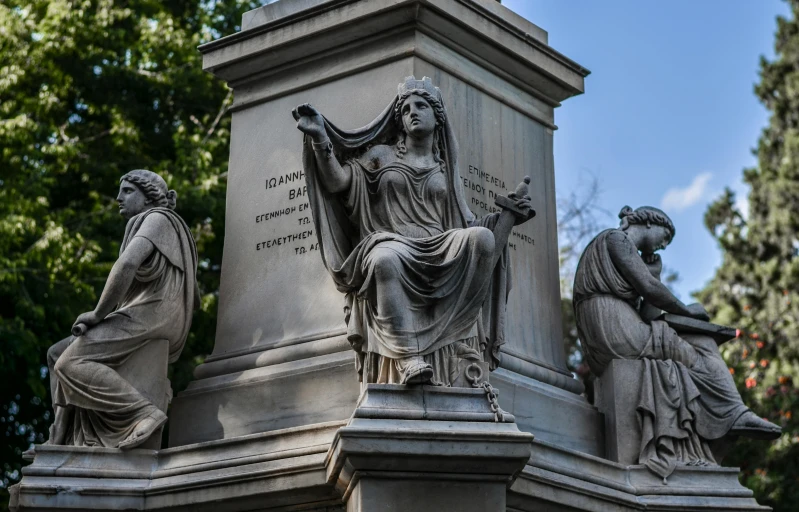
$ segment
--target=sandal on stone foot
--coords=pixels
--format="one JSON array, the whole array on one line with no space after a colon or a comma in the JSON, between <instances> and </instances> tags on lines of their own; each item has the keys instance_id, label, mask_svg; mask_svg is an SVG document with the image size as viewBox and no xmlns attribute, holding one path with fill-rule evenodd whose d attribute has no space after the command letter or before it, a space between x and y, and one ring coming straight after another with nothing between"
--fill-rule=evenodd
<instances>
[{"instance_id":1,"label":"sandal on stone foot","mask_svg":"<svg viewBox=\"0 0 799 512\"><path fill-rule=\"evenodd\" d=\"M167 420L167 416L159 410L157 413L154 413L140 421L129 436L118 445L118 448L125 450L134 448L146 442L154 432L164 424ZM137 435L139 425L148 419L152 421L149 427L148 427Z\"/></svg>"},{"instance_id":2,"label":"sandal on stone foot","mask_svg":"<svg viewBox=\"0 0 799 512\"><path fill-rule=\"evenodd\" d=\"M403 378L401 383L406 385L417 384L425 384L430 383L433 377L433 369L431 365L423 362L414 362L404 371Z\"/></svg>"},{"instance_id":3,"label":"sandal on stone foot","mask_svg":"<svg viewBox=\"0 0 799 512\"><path fill-rule=\"evenodd\" d=\"M782 428L759 417L751 411L747 411L738 418L733 425L728 434L748 437L753 439L766 440L774 440L779 438L782 433Z\"/></svg>"}]
</instances>

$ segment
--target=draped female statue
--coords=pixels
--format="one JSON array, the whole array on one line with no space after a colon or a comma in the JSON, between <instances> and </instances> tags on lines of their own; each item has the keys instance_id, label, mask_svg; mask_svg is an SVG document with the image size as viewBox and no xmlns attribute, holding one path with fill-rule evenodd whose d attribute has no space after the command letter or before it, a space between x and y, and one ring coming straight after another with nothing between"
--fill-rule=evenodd
<instances>
[{"instance_id":1,"label":"draped female statue","mask_svg":"<svg viewBox=\"0 0 799 512\"><path fill-rule=\"evenodd\" d=\"M159 409L117 371L132 355L154 340L168 340L170 363L178 358L187 337L194 307L198 300L196 285L197 253L191 232L180 216L175 213L176 195L157 174L144 170L134 170L122 176L117 199L121 215L128 220L118 259L112 269L96 308L78 317L73 328L73 335L53 345L48 352L52 398L56 415L48 444L132 448L146 441L167 419L165 412Z\"/></svg>"},{"instance_id":2,"label":"draped female statue","mask_svg":"<svg viewBox=\"0 0 799 512\"><path fill-rule=\"evenodd\" d=\"M578 333L588 363L593 372L600 377L613 359L638 359L644 362L639 404L631 404L638 412L642 429L641 462L663 477L669 475L678 462L697 465L716 464L707 442L730 434L773 440L781 435L781 428L760 418L745 406L714 340L709 335L681 335L659 316L664 312L704 320L709 318L701 304L683 304L660 280L662 261L657 251L665 249L675 236L675 229L671 219L658 208L645 206L634 210L627 206L620 211L621 227L603 231L586 246L576 270L573 297Z\"/></svg>"},{"instance_id":3,"label":"draped female statue","mask_svg":"<svg viewBox=\"0 0 799 512\"><path fill-rule=\"evenodd\" d=\"M397 96L372 123L355 131L340 130L307 103L292 112L304 137L303 161L310 202L323 260L339 291L345 294L348 338L356 352L362 382L453 385L459 358L486 360L495 369L504 337L505 303L509 286L506 239L494 237L500 213L476 220L464 201L458 170L457 147L440 92L426 76L422 81L409 76L398 88ZM519 213L513 220L518 223L529 219L529 196L513 197Z\"/></svg>"}]
</instances>

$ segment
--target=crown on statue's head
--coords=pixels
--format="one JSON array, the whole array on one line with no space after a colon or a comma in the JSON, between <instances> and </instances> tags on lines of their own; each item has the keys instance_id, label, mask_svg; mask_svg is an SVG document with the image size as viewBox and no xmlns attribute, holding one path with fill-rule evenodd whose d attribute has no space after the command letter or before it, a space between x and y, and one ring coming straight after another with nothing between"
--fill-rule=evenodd
<instances>
[{"instance_id":1,"label":"crown on statue's head","mask_svg":"<svg viewBox=\"0 0 799 512\"><path fill-rule=\"evenodd\" d=\"M433 85L431 79L425 76L421 80L417 80L414 76L408 76L398 87L398 95L401 97L411 94L415 91L426 91L435 98L439 100L441 99L441 94L439 89Z\"/></svg>"}]
</instances>

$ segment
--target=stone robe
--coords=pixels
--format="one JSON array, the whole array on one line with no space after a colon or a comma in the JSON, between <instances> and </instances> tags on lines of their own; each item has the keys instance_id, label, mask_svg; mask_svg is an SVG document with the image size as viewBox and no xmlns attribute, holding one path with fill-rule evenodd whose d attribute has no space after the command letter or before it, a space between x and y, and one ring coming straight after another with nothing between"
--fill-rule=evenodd
<instances>
[{"instance_id":1,"label":"stone robe","mask_svg":"<svg viewBox=\"0 0 799 512\"><path fill-rule=\"evenodd\" d=\"M642 443L639 461L664 478L671 473L678 462L689 464L716 463L705 441L718 439L725 435L740 416L747 411L713 340L707 337L698 337L690 344L663 321L644 322L638 311L641 296L614 265L608 247L608 237L617 230L602 231L586 248L577 267L574 285L574 305L578 332L589 366L596 375L601 375L612 359L641 359L645 363L639 400L636 405L642 430Z\"/></svg>"},{"instance_id":2,"label":"stone robe","mask_svg":"<svg viewBox=\"0 0 799 512\"><path fill-rule=\"evenodd\" d=\"M70 337L56 344L48 354L54 405L68 410L70 414L56 414L57 420L65 423L57 427L67 434L64 445L115 447L132 432L137 423L154 412L156 407L114 370L125 362L135 352L152 340L166 339L169 343L169 363L174 362L179 356L187 337L196 299L196 281L197 253L190 230L176 213L166 208L153 208L130 219L127 225L120 255L134 238L141 237L153 242L154 250L137 271L132 284L117 309L80 337Z\"/></svg>"}]
</instances>

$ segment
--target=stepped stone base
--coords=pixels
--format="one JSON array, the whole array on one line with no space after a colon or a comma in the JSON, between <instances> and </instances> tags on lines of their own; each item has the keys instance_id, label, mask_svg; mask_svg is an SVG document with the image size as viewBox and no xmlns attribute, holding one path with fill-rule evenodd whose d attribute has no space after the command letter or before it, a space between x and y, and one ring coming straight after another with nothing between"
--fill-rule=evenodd
<instances>
[{"instance_id":1,"label":"stepped stone base","mask_svg":"<svg viewBox=\"0 0 799 512\"><path fill-rule=\"evenodd\" d=\"M366 388L351 419L292 428L159 450L132 450L36 445L33 463L23 470L23 480L11 489L11 511L93 510L210 511L216 512L271 511L361 512L374 510L547 511L719 510L766 511L738 481L736 468L678 468L665 485L642 465L624 465L534 439L511 422L495 423L485 394L481 390L371 385Z\"/></svg>"}]
</instances>

